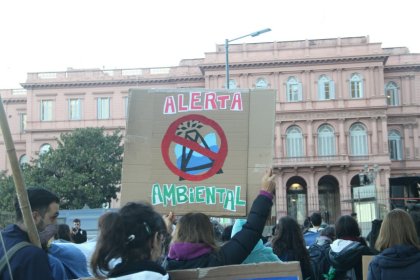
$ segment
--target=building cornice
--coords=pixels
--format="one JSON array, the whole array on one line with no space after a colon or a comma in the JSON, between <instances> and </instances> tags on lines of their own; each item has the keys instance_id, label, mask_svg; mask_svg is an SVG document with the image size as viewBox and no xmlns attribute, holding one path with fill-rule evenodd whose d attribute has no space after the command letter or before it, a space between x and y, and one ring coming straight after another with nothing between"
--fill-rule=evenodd
<instances>
[{"instance_id":1,"label":"building cornice","mask_svg":"<svg viewBox=\"0 0 420 280\"><path fill-rule=\"evenodd\" d=\"M345 57L332 57L320 58L294 59L280 60L262 61L242 62L238 63L232 62L229 63L230 68L235 68L239 69L248 68L256 68L279 67L297 66L308 65L333 64L342 63L369 62L381 62L385 64L389 55L382 54L378 55L357 56ZM200 66L202 73L209 70L219 70L225 68L225 64L205 64Z\"/></svg>"},{"instance_id":2,"label":"building cornice","mask_svg":"<svg viewBox=\"0 0 420 280\"><path fill-rule=\"evenodd\" d=\"M26 102L26 97L24 98L14 98L2 99L2 102L5 104L25 104Z\"/></svg>"},{"instance_id":3,"label":"building cornice","mask_svg":"<svg viewBox=\"0 0 420 280\"><path fill-rule=\"evenodd\" d=\"M149 85L152 84L164 84L188 82L204 82L204 77L200 76L192 76L190 77L175 77L159 79L136 79L104 80L80 81L57 81L33 82L22 83L21 86L25 89L55 88L72 88L95 87L104 87L127 86Z\"/></svg>"},{"instance_id":4,"label":"building cornice","mask_svg":"<svg viewBox=\"0 0 420 280\"><path fill-rule=\"evenodd\" d=\"M391 66L386 66L384 67L384 71L385 73L400 72L419 72L420 70L420 65L393 65Z\"/></svg>"}]
</instances>

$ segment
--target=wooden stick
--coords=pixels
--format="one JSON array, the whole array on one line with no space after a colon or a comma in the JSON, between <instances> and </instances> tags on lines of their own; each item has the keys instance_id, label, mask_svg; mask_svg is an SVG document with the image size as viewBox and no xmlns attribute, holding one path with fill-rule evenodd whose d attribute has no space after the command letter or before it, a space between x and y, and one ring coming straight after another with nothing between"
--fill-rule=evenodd
<instances>
[{"instance_id":1,"label":"wooden stick","mask_svg":"<svg viewBox=\"0 0 420 280\"><path fill-rule=\"evenodd\" d=\"M20 208L22 212L23 220L26 227L29 238L31 242L36 246L41 247L41 245L37 229L35 223L33 219L32 212L20 167L17 157L16 152L11 134L3 104L1 97L0 98L0 123L6 149L9 159L13 175L14 183Z\"/></svg>"}]
</instances>

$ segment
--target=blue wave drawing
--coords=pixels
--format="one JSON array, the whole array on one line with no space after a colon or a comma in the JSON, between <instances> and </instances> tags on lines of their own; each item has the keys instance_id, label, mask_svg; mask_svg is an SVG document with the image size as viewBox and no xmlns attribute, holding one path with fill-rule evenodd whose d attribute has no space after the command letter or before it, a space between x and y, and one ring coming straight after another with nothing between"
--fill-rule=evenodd
<instances>
[{"instance_id":1,"label":"blue wave drawing","mask_svg":"<svg viewBox=\"0 0 420 280\"><path fill-rule=\"evenodd\" d=\"M197 152L193 151L191 158L187 165L187 168L204 165L212 162L208 157L201 154ZM217 153L219 150L217 143L216 133L210 133L206 135L205 134L204 139L211 151ZM174 148L174 152L177 160L176 163L178 168L181 169L182 155L182 150L183 146L177 143ZM205 168L198 170L185 171L187 173L193 175L203 173L210 169L210 168ZM188 154L190 150L189 148L186 148L185 153ZM205 147L203 143L199 143L200 146Z\"/></svg>"}]
</instances>

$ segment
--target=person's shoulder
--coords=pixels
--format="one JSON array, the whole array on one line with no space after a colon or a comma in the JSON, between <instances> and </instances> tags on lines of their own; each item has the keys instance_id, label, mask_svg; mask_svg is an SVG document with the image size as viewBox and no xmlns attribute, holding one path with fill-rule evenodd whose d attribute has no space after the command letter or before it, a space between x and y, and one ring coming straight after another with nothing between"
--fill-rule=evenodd
<instances>
[{"instance_id":1,"label":"person's shoulder","mask_svg":"<svg viewBox=\"0 0 420 280\"><path fill-rule=\"evenodd\" d=\"M109 278L107 279L124 280L168 280L170 279L168 274L163 275L157 272L151 271L141 271L143 272L139 272L131 274L113 278Z\"/></svg>"}]
</instances>

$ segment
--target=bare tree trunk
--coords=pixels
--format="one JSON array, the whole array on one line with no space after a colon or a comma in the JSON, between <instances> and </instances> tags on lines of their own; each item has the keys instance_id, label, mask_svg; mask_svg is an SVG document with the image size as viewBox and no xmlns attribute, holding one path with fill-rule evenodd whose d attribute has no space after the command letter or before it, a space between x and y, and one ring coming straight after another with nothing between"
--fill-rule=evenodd
<instances>
[{"instance_id":1,"label":"bare tree trunk","mask_svg":"<svg viewBox=\"0 0 420 280\"><path fill-rule=\"evenodd\" d=\"M0 123L5 145L9 159L13 175L14 183L20 207L22 212L23 220L27 230L31 243L41 248L41 245L37 229L34 221L32 216L32 212L28 197L17 156L6 115L1 97L0 98Z\"/></svg>"}]
</instances>

